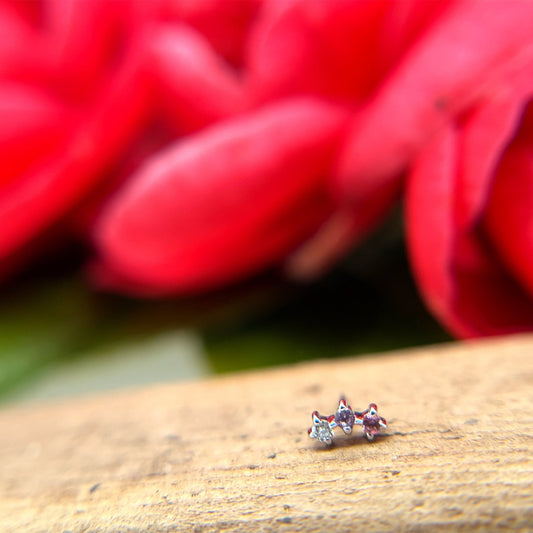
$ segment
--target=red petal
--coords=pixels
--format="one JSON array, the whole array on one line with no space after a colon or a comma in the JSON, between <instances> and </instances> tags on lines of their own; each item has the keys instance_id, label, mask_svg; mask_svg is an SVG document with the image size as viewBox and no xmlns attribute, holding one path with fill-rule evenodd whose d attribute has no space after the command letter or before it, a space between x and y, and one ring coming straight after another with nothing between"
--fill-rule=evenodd
<instances>
[{"instance_id":1,"label":"red petal","mask_svg":"<svg viewBox=\"0 0 533 533\"><path fill-rule=\"evenodd\" d=\"M142 33L138 38L138 42L132 45L127 55L121 63L103 83L101 88L93 99L93 103L86 111L86 122L79 132L78 138L74 140L79 146L79 151L91 150L95 168L103 168L125 149L128 143L134 139L145 124L152 106L152 85L145 73L145 66L147 58L147 50Z\"/></svg>"},{"instance_id":2,"label":"red petal","mask_svg":"<svg viewBox=\"0 0 533 533\"><path fill-rule=\"evenodd\" d=\"M0 258L16 252L66 213L70 207L105 176L104 171L136 134L147 109L147 86L141 74L142 58L133 53L98 97L95 104L78 123L69 140L61 149L50 153L26 172L10 182L0 193L0 220L9 221L0 232Z\"/></svg>"},{"instance_id":3,"label":"red petal","mask_svg":"<svg viewBox=\"0 0 533 533\"><path fill-rule=\"evenodd\" d=\"M41 2L22 2L19 0L0 0L0 10L2 13L2 17L4 12L9 12L13 15L15 15L29 25L37 27L41 21L41 11L42 7Z\"/></svg>"},{"instance_id":4,"label":"red petal","mask_svg":"<svg viewBox=\"0 0 533 533\"><path fill-rule=\"evenodd\" d=\"M436 315L454 329L458 329L452 320L450 310L453 291L453 281L449 272L453 245L453 193L456 150L455 145L456 140L453 132L448 131L428 146L419 158L408 180L406 203L407 232L410 257L417 282L428 305Z\"/></svg>"},{"instance_id":5,"label":"red petal","mask_svg":"<svg viewBox=\"0 0 533 533\"><path fill-rule=\"evenodd\" d=\"M60 146L71 132L73 124L72 115L55 101L43 92L24 85L4 83L0 85L0 164L2 171L0 175L0 195L3 187L28 169L42 157Z\"/></svg>"},{"instance_id":6,"label":"red petal","mask_svg":"<svg viewBox=\"0 0 533 533\"><path fill-rule=\"evenodd\" d=\"M510 74L493 93L479 102L463 125L461 135L461 150L457 180L456 221L460 230L465 231L479 223L485 209L500 159L509 142L519 127L527 100L533 92L533 62L528 65L520 65L518 72Z\"/></svg>"},{"instance_id":7,"label":"red petal","mask_svg":"<svg viewBox=\"0 0 533 533\"><path fill-rule=\"evenodd\" d=\"M429 307L442 322L454 333L463 337L509 333L531 329L533 325L533 302L527 298L502 266L499 259L485 244L480 228L469 228L466 232L459 227L455 209L457 195L459 150L463 148L460 137L449 128L435 139L421 154L408 180L407 197L407 227L409 251L416 280Z\"/></svg>"},{"instance_id":8,"label":"red petal","mask_svg":"<svg viewBox=\"0 0 533 533\"><path fill-rule=\"evenodd\" d=\"M332 205L326 193L325 173L345 119L344 112L310 99L300 99L275 105L209 129L164 151L137 174L104 215L96 235L105 264L124 278L168 292L197 290L229 282L275 262L314 230L331 211Z\"/></svg>"},{"instance_id":9,"label":"red petal","mask_svg":"<svg viewBox=\"0 0 533 533\"><path fill-rule=\"evenodd\" d=\"M262 101L299 92L310 92L354 103L361 103L373 92L384 76L423 30L449 6L451 2L438 2L396 0L387 2L377 1L330 0L326 1L289 0L284 2L278 1L266 5L259 22L253 30L250 39L249 65L251 94L254 101Z\"/></svg>"},{"instance_id":10,"label":"red petal","mask_svg":"<svg viewBox=\"0 0 533 533\"><path fill-rule=\"evenodd\" d=\"M512 63L520 64L523 55L531 58L532 48L531 25L533 21L533 4L495 0L488 2L475 0L452 5L411 50L363 114L355 119L341 156L337 173L339 195L357 198L367 197L370 192L380 188L385 180L394 179L425 141L455 114L462 110L483 92L494 90L494 84Z\"/></svg>"},{"instance_id":11,"label":"red petal","mask_svg":"<svg viewBox=\"0 0 533 533\"><path fill-rule=\"evenodd\" d=\"M379 36L379 52L375 61L380 63L383 77L388 74L411 46L416 43L419 38L423 38L424 32L430 31L431 25L442 16L446 10L459 0L389 0L387 6Z\"/></svg>"},{"instance_id":12,"label":"red petal","mask_svg":"<svg viewBox=\"0 0 533 533\"><path fill-rule=\"evenodd\" d=\"M242 64L244 47L248 32L256 15L260 8L262 0L167 0L167 13L172 17L191 26L203 34L217 52L230 62L237 65Z\"/></svg>"},{"instance_id":13,"label":"red petal","mask_svg":"<svg viewBox=\"0 0 533 533\"><path fill-rule=\"evenodd\" d=\"M88 2L65 2L61 0L48 0L43 5L43 13L44 25L49 44L48 56L51 57L58 77L57 88L71 98L85 97L94 90L95 82L99 81L113 42L112 23L110 16L109 2L102 0L92 0Z\"/></svg>"},{"instance_id":14,"label":"red petal","mask_svg":"<svg viewBox=\"0 0 533 533\"><path fill-rule=\"evenodd\" d=\"M379 37L379 29L386 7L386 3L365 0L354 2L350 0L329 0L325 2L294 0L283 4L283 9L278 6L265 10L263 15L250 38L249 66L250 90L252 100L259 102L301 92L318 94L353 102L361 101L378 82L379 76L375 60Z\"/></svg>"},{"instance_id":15,"label":"red petal","mask_svg":"<svg viewBox=\"0 0 533 533\"><path fill-rule=\"evenodd\" d=\"M88 2L66 2L62 0L46 0L43 15L48 47L47 60L52 62L53 72L51 76L53 88L57 93L70 100L77 102L85 102L99 89L103 80L126 60L132 46L142 38L143 32L149 31L150 23L155 20L160 0L152 0L148 2L124 2L120 0L92 0Z\"/></svg>"},{"instance_id":16,"label":"red petal","mask_svg":"<svg viewBox=\"0 0 533 533\"><path fill-rule=\"evenodd\" d=\"M244 107L244 95L236 76L225 63L214 51L206 40L196 31L183 25L173 27L169 25L159 28L151 44L153 58L148 66L156 77L161 94L164 113L175 123L177 131L188 132L201 128L212 122L235 113Z\"/></svg>"},{"instance_id":17,"label":"red petal","mask_svg":"<svg viewBox=\"0 0 533 533\"><path fill-rule=\"evenodd\" d=\"M21 17L17 10L23 11L25 6L31 2L17 2L12 5L0 4L0 75L4 78L20 80L32 80L39 79L48 70L46 66L49 62L45 52L46 43L42 37L25 18Z\"/></svg>"},{"instance_id":18,"label":"red petal","mask_svg":"<svg viewBox=\"0 0 533 533\"><path fill-rule=\"evenodd\" d=\"M509 268L527 289L533 299L533 145L531 137L524 139L519 139L507 150L499 168L487 212L486 222L490 235Z\"/></svg>"}]
</instances>

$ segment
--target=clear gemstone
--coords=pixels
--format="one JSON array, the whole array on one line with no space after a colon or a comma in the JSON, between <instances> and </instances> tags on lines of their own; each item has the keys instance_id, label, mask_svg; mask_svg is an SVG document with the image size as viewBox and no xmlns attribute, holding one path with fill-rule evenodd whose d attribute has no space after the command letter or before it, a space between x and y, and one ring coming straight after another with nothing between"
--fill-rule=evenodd
<instances>
[{"instance_id":1,"label":"clear gemstone","mask_svg":"<svg viewBox=\"0 0 533 533\"><path fill-rule=\"evenodd\" d=\"M328 444L332 443L333 434L329 424L327 420L321 420L315 425L316 433L316 438L321 442Z\"/></svg>"}]
</instances>

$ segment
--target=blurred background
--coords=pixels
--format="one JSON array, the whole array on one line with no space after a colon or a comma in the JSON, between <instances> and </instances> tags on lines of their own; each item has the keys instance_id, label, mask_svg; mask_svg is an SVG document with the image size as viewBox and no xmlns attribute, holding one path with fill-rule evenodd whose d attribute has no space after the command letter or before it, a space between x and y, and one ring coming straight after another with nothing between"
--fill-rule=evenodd
<instances>
[{"instance_id":1,"label":"blurred background","mask_svg":"<svg viewBox=\"0 0 533 533\"><path fill-rule=\"evenodd\" d=\"M59 398L128 386L197 378L211 374L287 364L306 360L357 355L445 341L451 338L425 309L409 272L403 238L401 213L397 212L373 236L320 280L309 284L290 283L273 271L227 289L200 296L149 301L102 293L91 289L81 273L85 258L80 246L65 249L57 256L33 265L2 288L0 329L1 353L0 364L1 402L8 403Z\"/></svg>"},{"instance_id":2,"label":"blurred background","mask_svg":"<svg viewBox=\"0 0 533 533\"><path fill-rule=\"evenodd\" d=\"M533 330L533 173L532 168L533 4L517 1L425 0L0 0L0 403L35 401L316 359L366 354L463 338Z\"/></svg>"}]
</instances>

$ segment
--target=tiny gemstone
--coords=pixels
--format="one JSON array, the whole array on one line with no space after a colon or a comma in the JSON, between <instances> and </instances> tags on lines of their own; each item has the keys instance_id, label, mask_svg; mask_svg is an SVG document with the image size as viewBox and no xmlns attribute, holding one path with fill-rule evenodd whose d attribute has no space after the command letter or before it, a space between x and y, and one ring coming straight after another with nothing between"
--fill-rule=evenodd
<instances>
[{"instance_id":1,"label":"tiny gemstone","mask_svg":"<svg viewBox=\"0 0 533 533\"><path fill-rule=\"evenodd\" d=\"M328 421L323 419L315 425L316 437L318 441L328 444L332 443L333 433L331 430L330 425Z\"/></svg>"},{"instance_id":2,"label":"tiny gemstone","mask_svg":"<svg viewBox=\"0 0 533 533\"><path fill-rule=\"evenodd\" d=\"M337 411L335 415L335 423L345 431L350 430L353 426L355 422L355 416L352 410L348 408Z\"/></svg>"},{"instance_id":3,"label":"tiny gemstone","mask_svg":"<svg viewBox=\"0 0 533 533\"><path fill-rule=\"evenodd\" d=\"M380 429L380 417L376 415L365 415L363 418L363 425L365 432L373 434L379 433Z\"/></svg>"}]
</instances>

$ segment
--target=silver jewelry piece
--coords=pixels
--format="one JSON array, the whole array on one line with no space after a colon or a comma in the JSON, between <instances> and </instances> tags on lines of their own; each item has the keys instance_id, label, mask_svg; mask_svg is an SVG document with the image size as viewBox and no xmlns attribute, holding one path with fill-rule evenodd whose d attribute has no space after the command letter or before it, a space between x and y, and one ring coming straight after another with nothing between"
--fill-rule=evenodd
<instances>
[{"instance_id":1,"label":"silver jewelry piece","mask_svg":"<svg viewBox=\"0 0 533 533\"><path fill-rule=\"evenodd\" d=\"M386 420L378 414L377 405L374 403L369 404L368 408L362 412L354 411L347 402L346 398L341 397L335 414L327 416L320 415L318 411L312 412L312 421L313 425L308 430L308 434L310 438L314 438L328 446L332 445L335 436L333 430L337 427L341 428L346 435L351 435L354 424L362 426L363 433L368 441L372 441L382 430L387 428Z\"/></svg>"}]
</instances>

